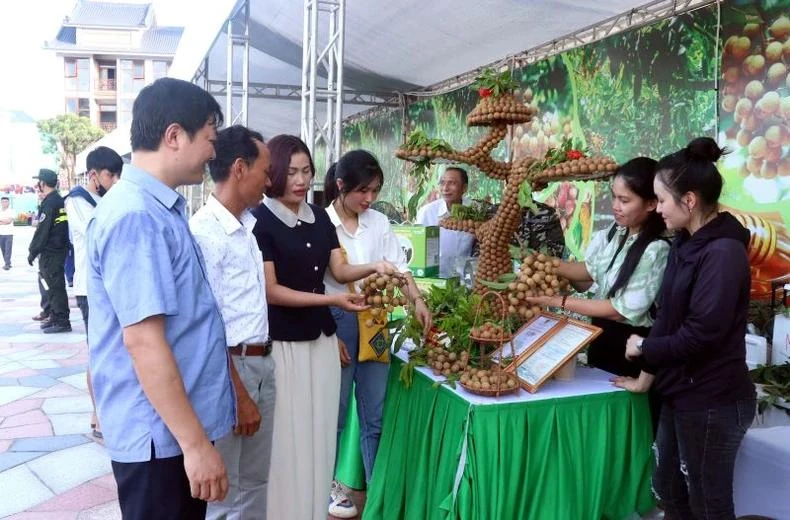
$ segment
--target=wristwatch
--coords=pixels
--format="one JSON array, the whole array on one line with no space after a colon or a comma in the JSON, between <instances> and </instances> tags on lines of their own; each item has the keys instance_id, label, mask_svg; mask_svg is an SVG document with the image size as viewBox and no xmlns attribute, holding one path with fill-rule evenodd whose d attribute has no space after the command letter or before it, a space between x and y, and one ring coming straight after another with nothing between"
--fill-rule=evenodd
<instances>
[{"instance_id":1,"label":"wristwatch","mask_svg":"<svg viewBox=\"0 0 790 520\"><path fill-rule=\"evenodd\" d=\"M642 351L642 347L644 340L644 338L639 338L635 344L636 347L641 354Z\"/></svg>"}]
</instances>

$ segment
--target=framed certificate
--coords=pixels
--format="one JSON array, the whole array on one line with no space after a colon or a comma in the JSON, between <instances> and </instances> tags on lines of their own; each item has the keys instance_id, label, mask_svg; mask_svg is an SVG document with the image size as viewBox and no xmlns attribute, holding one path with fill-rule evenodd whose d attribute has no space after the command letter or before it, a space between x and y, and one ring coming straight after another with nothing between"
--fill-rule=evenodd
<instances>
[{"instance_id":1,"label":"framed certificate","mask_svg":"<svg viewBox=\"0 0 790 520\"><path fill-rule=\"evenodd\" d=\"M539 342L548 333L561 325L564 318L561 316L545 313L540 313L524 325L514 335L511 341L507 342L491 354L491 360L499 365L503 363L507 367L511 367L514 361L516 361L520 358Z\"/></svg>"},{"instance_id":2,"label":"framed certificate","mask_svg":"<svg viewBox=\"0 0 790 520\"><path fill-rule=\"evenodd\" d=\"M522 355L518 357L515 363L515 372L518 377L522 387L533 393L560 368L603 331L600 328L571 319L560 317L558 326L552 328L538 341Z\"/></svg>"}]
</instances>

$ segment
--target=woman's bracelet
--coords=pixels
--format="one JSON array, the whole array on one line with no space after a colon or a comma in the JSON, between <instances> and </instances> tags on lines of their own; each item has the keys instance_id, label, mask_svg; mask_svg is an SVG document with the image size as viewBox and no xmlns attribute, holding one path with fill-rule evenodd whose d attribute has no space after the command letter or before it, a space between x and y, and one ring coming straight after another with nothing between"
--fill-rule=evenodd
<instances>
[{"instance_id":1,"label":"woman's bracelet","mask_svg":"<svg viewBox=\"0 0 790 520\"><path fill-rule=\"evenodd\" d=\"M561 306L561 310L564 311L566 310L566 303L568 296L567 294L562 296Z\"/></svg>"}]
</instances>

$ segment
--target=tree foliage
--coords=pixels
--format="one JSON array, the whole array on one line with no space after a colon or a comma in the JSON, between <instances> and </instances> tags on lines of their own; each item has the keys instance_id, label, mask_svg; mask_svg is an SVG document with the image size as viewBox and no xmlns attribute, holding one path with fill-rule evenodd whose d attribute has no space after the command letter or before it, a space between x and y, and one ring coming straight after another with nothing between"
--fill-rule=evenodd
<instances>
[{"instance_id":1,"label":"tree foliage","mask_svg":"<svg viewBox=\"0 0 790 520\"><path fill-rule=\"evenodd\" d=\"M89 119L72 114L63 114L50 119L42 120L37 123L42 136L42 148L45 153L58 152L60 161L60 168L67 173L69 190L75 181L76 156L88 146L102 137L104 133L101 129L93 125Z\"/></svg>"}]
</instances>

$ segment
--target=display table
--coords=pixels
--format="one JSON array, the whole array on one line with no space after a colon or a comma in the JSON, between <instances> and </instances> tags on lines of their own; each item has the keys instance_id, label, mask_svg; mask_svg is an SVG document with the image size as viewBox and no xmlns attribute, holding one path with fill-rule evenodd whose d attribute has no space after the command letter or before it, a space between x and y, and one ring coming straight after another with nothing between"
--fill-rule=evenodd
<instances>
[{"instance_id":1,"label":"display table","mask_svg":"<svg viewBox=\"0 0 790 520\"><path fill-rule=\"evenodd\" d=\"M522 391L517 395L492 400L473 395L460 388L434 387L435 378L425 369L418 369L411 388L406 389L398 379L403 360L394 357L390 370L381 441L364 512L364 519L561 519L623 518L634 512L647 512L655 506L649 484L653 468L651 423L646 395L626 392L612 387L607 373L593 369L578 368L574 382L550 381L536 395ZM356 454L346 453L344 459Z\"/></svg>"},{"instance_id":2,"label":"display table","mask_svg":"<svg viewBox=\"0 0 790 520\"><path fill-rule=\"evenodd\" d=\"M736 460L734 482L734 492L735 510L737 516L756 515L779 519L790 519L790 498L787 493L790 488L790 425L766 428L752 428L748 430L740 447Z\"/></svg>"}]
</instances>

